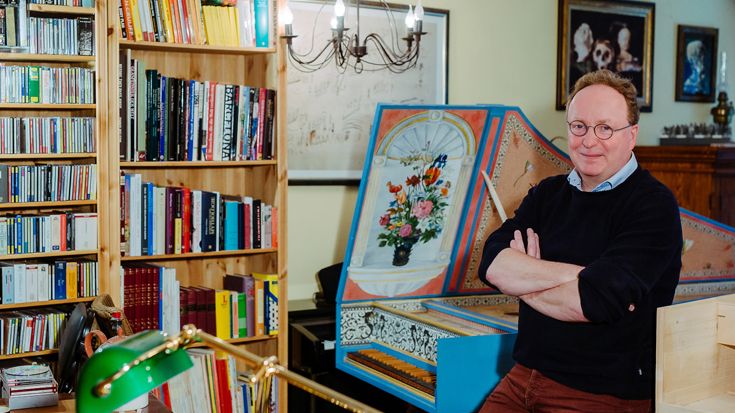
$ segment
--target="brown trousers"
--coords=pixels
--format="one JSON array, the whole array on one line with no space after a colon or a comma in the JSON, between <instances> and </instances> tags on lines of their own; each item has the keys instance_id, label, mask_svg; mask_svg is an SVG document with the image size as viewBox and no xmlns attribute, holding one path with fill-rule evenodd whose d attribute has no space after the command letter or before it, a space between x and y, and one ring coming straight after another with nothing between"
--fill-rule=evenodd
<instances>
[{"instance_id":1,"label":"brown trousers","mask_svg":"<svg viewBox=\"0 0 735 413\"><path fill-rule=\"evenodd\" d=\"M652 411L652 400L627 400L608 395L595 394L577 390L561 384L543 375L538 371L516 364L502 380L480 408L479 413L531 412L536 413L576 412L593 413L648 413Z\"/></svg>"}]
</instances>

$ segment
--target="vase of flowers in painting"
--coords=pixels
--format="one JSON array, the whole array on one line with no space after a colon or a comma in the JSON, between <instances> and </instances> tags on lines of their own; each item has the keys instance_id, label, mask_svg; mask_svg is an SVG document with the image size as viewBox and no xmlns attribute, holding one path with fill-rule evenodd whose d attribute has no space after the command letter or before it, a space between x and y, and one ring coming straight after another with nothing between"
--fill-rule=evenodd
<instances>
[{"instance_id":1,"label":"vase of flowers in painting","mask_svg":"<svg viewBox=\"0 0 735 413\"><path fill-rule=\"evenodd\" d=\"M448 205L446 201L451 183L441 178L443 168L446 164L446 155L428 156L424 154L405 158L401 160L402 164L411 168L412 172L406 179L404 183L395 184L389 180L386 185L391 195L390 201L385 213L378 219L382 230L378 237L379 247L390 246L394 248L392 266L404 266L409 263L412 250L416 244L425 243L437 237L442 232L444 217L444 210Z\"/></svg>"}]
</instances>

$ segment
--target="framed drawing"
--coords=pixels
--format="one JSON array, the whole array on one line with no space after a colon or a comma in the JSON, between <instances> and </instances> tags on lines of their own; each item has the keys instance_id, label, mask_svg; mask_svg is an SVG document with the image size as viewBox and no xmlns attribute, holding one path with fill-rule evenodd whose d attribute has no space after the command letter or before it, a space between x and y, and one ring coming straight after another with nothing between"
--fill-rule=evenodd
<instances>
[{"instance_id":1,"label":"framed drawing","mask_svg":"<svg viewBox=\"0 0 735 413\"><path fill-rule=\"evenodd\" d=\"M675 101L700 102L714 102L716 91L715 83L716 79L718 36L718 28L678 25L677 34L677 47L675 97Z\"/></svg>"},{"instance_id":2,"label":"framed drawing","mask_svg":"<svg viewBox=\"0 0 735 413\"><path fill-rule=\"evenodd\" d=\"M632 80L638 91L638 101L641 111L648 112L652 111L653 59L655 3L626 1L559 0L559 15L557 89L556 110L564 110L567 102L567 98L576 81L585 73L601 69L608 69Z\"/></svg>"},{"instance_id":3,"label":"framed drawing","mask_svg":"<svg viewBox=\"0 0 735 413\"><path fill-rule=\"evenodd\" d=\"M421 38L419 62L415 68L399 74L387 70L369 71L368 66L359 74L350 68L343 72L332 63L312 73L301 72L291 62L287 62L288 78L287 120L289 184L357 184L360 180L377 103L412 104L445 104L447 97L447 76L448 10L425 9L423 31L429 33ZM293 40L293 50L302 53L321 48L331 37L330 23L333 2L315 2L291 0L289 4L294 16L293 32L300 35ZM395 35L395 27L402 28L406 6L388 4L393 18L380 3L360 2L360 33L376 33L392 44L403 41ZM344 26L355 29L356 12L351 1L348 5Z\"/></svg>"}]
</instances>

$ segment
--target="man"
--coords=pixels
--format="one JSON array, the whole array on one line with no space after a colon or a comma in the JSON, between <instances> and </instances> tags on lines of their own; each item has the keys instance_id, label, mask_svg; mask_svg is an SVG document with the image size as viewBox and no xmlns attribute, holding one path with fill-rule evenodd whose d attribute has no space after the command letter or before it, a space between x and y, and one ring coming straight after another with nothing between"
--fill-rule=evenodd
<instances>
[{"instance_id":1,"label":"man","mask_svg":"<svg viewBox=\"0 0 735 413\"><path fill-rule=\"evenodd\" d=\"M652 407L656 307L671 304L681 268L682 234L677 202L669 190L638 165L632 152L639 129L635 86L606 69L586 74L578 80L567 104L568 143L574 169L570 174L545 179L529 191L512 219L508 220L486 240L479 272L482 280L520 299L519 327L514 352L516 364L485 402L481 412L531 411L536 412L580 411L585 412L648 412Z\"/></svg>"}]
</instances>

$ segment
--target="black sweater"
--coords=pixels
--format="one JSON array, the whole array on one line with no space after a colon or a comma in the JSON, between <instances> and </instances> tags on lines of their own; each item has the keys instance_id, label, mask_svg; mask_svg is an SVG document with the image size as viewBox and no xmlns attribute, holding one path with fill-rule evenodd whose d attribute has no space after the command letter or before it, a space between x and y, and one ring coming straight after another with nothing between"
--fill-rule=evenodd
<instances>
[{"instance_id":1,"label":"black sweater","mask_svg":"<svg viewBox=\"0 0 735 413\"><path fill-rule=\"evenodd\" d=\"M598 394L607 394L627 399L646 399L652 397L654 373L655 316L657 307L671 304L681 268L682 235L678 205L672 193L640 166L629 178L612 190L601 192L582 192L570 185L564 175L548 178L529 191L512 219L508 220L486 240L479 272L484 283L486 270L500 251L508 247L515 229L520 229L525 237L525 228L533 228L540 236L541 259L585 266L579 275L579 288L582 310L589 323L562 322L543 315L524 303L520 305L519 329L513 355L516 361L570 387ZM634 303L635 309L629 312L629 305Z\"/></svg>"}]
</instances>

